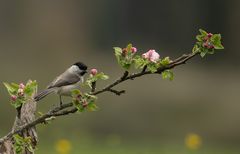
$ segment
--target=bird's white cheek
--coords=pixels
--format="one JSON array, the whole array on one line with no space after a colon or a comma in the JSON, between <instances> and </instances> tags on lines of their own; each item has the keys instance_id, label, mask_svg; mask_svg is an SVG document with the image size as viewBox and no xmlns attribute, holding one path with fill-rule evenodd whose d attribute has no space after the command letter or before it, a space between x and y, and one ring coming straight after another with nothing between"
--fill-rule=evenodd
<instances>
[{"instance_id":1,"label":"bird's white cheek","mask_svg":"<svg viewBox=\"0 0 240 154\"><path fill-rule=\"evenodd\" d=\"M79 78L81 79L81 83L85 82L84 81L84 77L82 76Z\"/></svg>"}]
</instances>

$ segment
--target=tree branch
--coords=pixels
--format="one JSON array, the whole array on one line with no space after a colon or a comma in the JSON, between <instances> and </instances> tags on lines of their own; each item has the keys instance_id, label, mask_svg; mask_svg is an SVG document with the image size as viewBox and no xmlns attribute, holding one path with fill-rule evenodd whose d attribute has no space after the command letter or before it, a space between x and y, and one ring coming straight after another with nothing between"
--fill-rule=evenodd
<instances>
[{"instance_id":1,"label":"tree branch","mask_svg":"<svg viewBox=\"0 0 240 154\"><path fill-rule=\"evenodd\" d=\"M125 93L125 90L118 91L113 89L109 89L109 92L111 92L119 96L124 93Z\"/></svg>"},{"instance_id":2,"label":"tree branch","mask_svg":"<svg viewBox=\"0 0 240 154\"><path fill-rule=\"evenodd\" d=\"M114 87L125 81L130 80L149 74L160 74L164 71L170 69L172 69L177 66L180 65L184 64L189 60L198 54L199 53L192 53L188 54L185 54L178 58L174 60L168 65L167 66L158 68L157 72L153 73L149 71L148 72L146 66L141 72L137 73L134 73L130 75L128 71L125 71L121 77L116 80L111 84L108 85L100 90L96 91L95 92L95 87L91 90L90 94L93 95L98 95L105 92L111 92L117 94L115 95L120 95L125 92L124 90L120 91L119 91L112 89ZM12 137L15 134L22 132L22 131L35 126L41 123L45 123L47 118L67 115L71 113L73 113L77 112L77 108L73 107L73 104L74 103L68 103L66 104L61 105L63 106L53 108L53 109L49 111L45 114L41 116L35 120L22 126L21 126L17 129L8 133L8 134L0 139L0 145L5 141ZM72 107L74 108L71 109L67 109L70 108Z\"/></svg>"}]
</instances>

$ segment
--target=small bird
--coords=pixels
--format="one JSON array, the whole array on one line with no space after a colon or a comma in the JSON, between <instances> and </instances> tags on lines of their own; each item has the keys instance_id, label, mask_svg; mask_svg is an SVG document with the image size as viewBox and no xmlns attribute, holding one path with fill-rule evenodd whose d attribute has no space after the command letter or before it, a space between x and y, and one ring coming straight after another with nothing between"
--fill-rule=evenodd
<instances>
[{"instance_id":1,"label":"small bird","mask_svg":"<svg viewBox=\"0 0 240 154\"><path fill-rule=\"evenodd\" d=\"M48 85L46 89L39 93L34 97L35 101L39 101L40 100L49 94L53 92L57 93L59 95L60 101L60 106L62 106L62 96L71 96L71 94L72 90L77 89L80 87L80 83L85 81L84 80L83 75L87 73L87 67L84 63L80 62L76 62L78 63L75 63L70 67L63 73L57 77Z\"/></svg>"}]
</instances>

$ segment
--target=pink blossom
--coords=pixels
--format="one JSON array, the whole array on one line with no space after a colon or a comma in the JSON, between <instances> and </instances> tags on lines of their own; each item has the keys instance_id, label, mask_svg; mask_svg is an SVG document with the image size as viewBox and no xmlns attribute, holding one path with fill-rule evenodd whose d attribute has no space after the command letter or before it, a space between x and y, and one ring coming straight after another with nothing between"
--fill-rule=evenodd
<instances>
[{"instance_id":1,"label":"pink blossom","mask_svg":"<svg viewBox=\"0 0 240 154\"><path fill-rule=\"evenodd\" d=\"M132 47L131 50L134 55L137 51L137 48L136 47Z\"/></svg>"},{"instance_id":2,"label":"pink blossom","mask_svg":"<svg viewBox=\"0 0 240 154\"><path fill-rule=\"evenodd\" d=\"M94 76L98 73L97 69L91 69L91 71L90 71L93 76Z\"/></svg>"},{"instance_id":3,"label":"pink blossom","mask_svg":"<svg viewBox=\"0 0 240 154\"><path fill-rule=\"evenodd\" d=\"M160 56L155 50L152 49L147 52L143 54L142 53L142 57L149 60L150 61L155 63L159 60Z\"/></svg>"},{"instance_id":4,"label":"pink blossom","mask_svg":"<svg viewBox=\"0 0 240 154\"><path fill-rule=\"evenodd\" d=\"M25 87L26 86L22 83L20 83L19 86L20 89L24 89Z\"/></svg>"},{"instance_id":5,"label":"pink blossom","mask_svg":"<svg viewBox=\"0 0 240 154\"><path fill-rule=\"evenodd\" d=\"M18 96L12 95L11 98L12 101L16 101L17 97Z\"/></svg>"}]
</instances>

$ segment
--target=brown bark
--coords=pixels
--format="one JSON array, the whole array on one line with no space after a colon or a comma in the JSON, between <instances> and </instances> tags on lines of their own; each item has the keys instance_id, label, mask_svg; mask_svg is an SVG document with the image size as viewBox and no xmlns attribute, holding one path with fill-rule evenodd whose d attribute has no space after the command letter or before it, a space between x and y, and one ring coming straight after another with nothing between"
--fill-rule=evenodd
<instances>
[{"instance_id":1,"label":"brown bark","mask_svg":"<svg viewBox=\"0 0 240 154\"><path fill-rule=\"evenodd\" d=\"M36 102L32 100L30 100L23 104L20 110L18 110L18 113L15 119L14 126L13 124L12 131L14 131L19 128L19 127L24 125L30 123L35 120ZM36 146L38 141L37 135L36 128L34 125L33 127L26 129L20 133L18 134L21 136L25 138L30 136L31 138L32 147L35 149ZM4 141L2 145L0 145L0 154L15 154L15 151L13 146L14 142L13 138L12 137ZM26 148L23 153L24 154L34 154L34 151L33 153L31 152Z\"/></svg>"}]
</instances>

